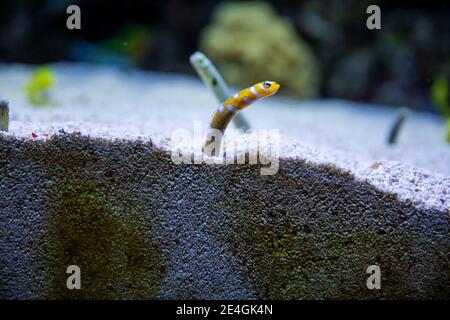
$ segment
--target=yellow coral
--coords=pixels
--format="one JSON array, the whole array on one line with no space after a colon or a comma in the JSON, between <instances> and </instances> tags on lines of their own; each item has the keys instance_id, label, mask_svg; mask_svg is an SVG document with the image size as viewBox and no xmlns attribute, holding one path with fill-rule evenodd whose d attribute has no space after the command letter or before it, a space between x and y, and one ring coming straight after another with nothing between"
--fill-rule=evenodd
<instances>
[{"instance_id":1,"label":"yellow coral","mask_svg":"<svg viewBox=\"0 0 450 320\"><path fill-rule=\"evenodd\" d=\"M52 69L47 66L43 66L45 67L40 67L35 70L25 88L29 102L34 105L47 105L51 103L48 99L48 90L53 86L54 82L54 74Z\"/></svg>"},{"instance_id":2,"label":"yellow coral","mask_svg":"<svg viewBox=\"0 0 450 320\"><path fill-rule=\"evenodd\" d=\"M227 81L236 86L246 86L264 79L272 79L282 84L285 92L306 98L311 98L317 95L319 87L320 77L317 62L311 50L298 36L292 24L286 19L277 15L269 4L261 2L232 2L221 4L215 13L212 24L204 29L201 36L200 45L201 49L215 61Z\"/></svg>"}]
</instances>

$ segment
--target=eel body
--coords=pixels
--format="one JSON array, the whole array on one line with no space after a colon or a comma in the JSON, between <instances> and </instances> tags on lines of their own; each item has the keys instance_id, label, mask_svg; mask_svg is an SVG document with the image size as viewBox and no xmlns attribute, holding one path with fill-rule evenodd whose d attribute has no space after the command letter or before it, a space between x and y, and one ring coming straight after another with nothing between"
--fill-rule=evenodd
<instances>
[{"instance_id":1,"label":"eel body","mask_svg":"<svg viewBox=\"0 0 450 320\"><path fill-rule=\"evenodd\" d=\"M230 96L230 91L227 85L219 72L214 65L202 52L196 52L190 56L190 61L193 67L196 71L201 79L208 88L212 91L219 102L222 103ZM234 123L236 127L241 129L246 130L250 129L250 125L246 118L241 114L236 114L233 118Z\"/></svg>"},{"instance_id":2,"label":"eel body","mask_svg":"<svg viewBox=\"0 0 450 320\"><path fill-rule=\"evenodd\" d=\"M280 86L279 84L273 81L265 81L256 84L237 93L234 96L230 97L220 104L218 110L215 111L210 122L209 128L219 130L223 134L228 125L237 112L244 109L256 101L273 95L277 92ZM205 149L213 140L209 139L210 135L209 133L205 145ZM218 154L218 149L213 153Z\"/></svg>"}]
</instances>

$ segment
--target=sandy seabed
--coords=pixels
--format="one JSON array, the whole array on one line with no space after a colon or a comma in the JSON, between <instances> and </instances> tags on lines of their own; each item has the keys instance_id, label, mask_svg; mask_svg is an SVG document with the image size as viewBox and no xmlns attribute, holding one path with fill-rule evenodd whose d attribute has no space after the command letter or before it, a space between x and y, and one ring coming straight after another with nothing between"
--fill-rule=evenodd
<instances>
[{"instance_id":1,"label":"sandy seabed","mask_svg":"<svg viewBox=\"0 0 450 320\"><path fill-rule=\"evenodd\" d=\"M394 110L340 101L298 101L282 97L272 97L243 111L255 129L280 130L280 168L275 176L260 176L261 165L210 166L206 165L175 165L171 160L170 134L177 129L193 130L196 120L206 125L217 105L210 93L195 77L149 73L86 65L59 64L54 67L57 82L50 95L56 106L36 109L28 104L23 90L32 68L20 65L0 66L0 98L10 100L10 132L0 134L0 231L0 298L208 298L212 299L263 298L281 299L324 298L450 298L449 281L450 149L443 140L444 122L439 117L414 112L406 123L398 144L390 147L385 145L388 128L396 116ZM68 292L65 287L65 265L78 263L84 271L84 291ZM372 264L380 264L383 276L383 291L367 291L365 269Z\"/></svg>"}]
</instances>

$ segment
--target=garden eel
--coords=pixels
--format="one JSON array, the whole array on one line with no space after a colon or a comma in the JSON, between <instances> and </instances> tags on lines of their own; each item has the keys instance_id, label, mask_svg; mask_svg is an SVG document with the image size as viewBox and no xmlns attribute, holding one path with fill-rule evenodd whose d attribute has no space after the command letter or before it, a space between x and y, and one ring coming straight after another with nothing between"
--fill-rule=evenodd
<instances>
[{"instance_id":1,"label":"garden eel","mask_svg":"<svg viewBox=\"0 0 450 320\"><path fill-rule=\"evenodd\" d=\"M390 129L388 137L388 144L394 144L396 143L398 139L399 133L405 121L410 114L410 110L407 108L400 108L399 112L395 121Z\"/></svg>"},{"instance_id":2,"label":"garden eel","mask_svg":"<svg viewBox=\"0 0 450 320\"><path fill-rule=\"evenodd\" d=\"M223 103L231 94L229 89L223 78L212 62L201 52L195 52L190 56L190 60L191 64L196 71L199 76L206 86L212 91L219 103ZM232 119L237 128L245 130L250 130L250 125L246 118L241 114L236 114Z\"/></svg>"},{"instance_id":3,"label":"garden eel","mask_svg":"<svg viewBox=\"0 0 450 320\"><path fill-rule=\"evenodd\" d=\"M217 129L223 134L229 123L235 114L239 111L247 107L256 101L273 95L277 92L280 86L279 84L273 81L265 81L256 84L237 93L234 96L230 97L220 104L218 110L213 115L208 130L208 134L204 149L207 150L207 146L214 140L208 139L211 135L211 129ZM214 150L213 154L211 149L211 154L218 155L220 150ZM216 147L220 149L220 142Z\"/></svg>"}]
</instances>

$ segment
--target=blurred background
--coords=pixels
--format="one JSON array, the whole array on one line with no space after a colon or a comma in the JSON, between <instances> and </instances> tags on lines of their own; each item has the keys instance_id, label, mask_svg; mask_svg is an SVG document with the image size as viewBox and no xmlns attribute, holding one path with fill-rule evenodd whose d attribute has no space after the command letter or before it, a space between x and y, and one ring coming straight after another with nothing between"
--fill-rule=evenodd
<instances>
[{"instance_id":1,"label":"blurred background","mask_svg":"<svg viewBox=\"0 0 450 320\"><path fill-rule=\"evenodd\" d=\"M0 62L40 64L59 61L77 61L117 65L124 68L135 67L148 70L193 74L188 58L193 51L201 50L211 58L231 85L246 86L267 78L283 84L283 94L308 99L331 97L394 106L407 106L413 109L440 113L450 118L448 95L450 72L450 9L448 1L414 2L351 0L329 1L307 0L287 1L231 2L207 0L197 1L168 0L155 2L143 0L46 0L1 0L0 5ZM367 30L366 25L366 7L374 3L381 7L382 30ZM69 31L66 27L66 7L71 4L80 5L82 29Z\"/></svg>"}]
</instances>

